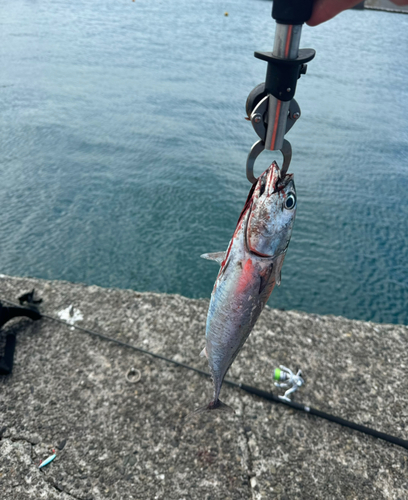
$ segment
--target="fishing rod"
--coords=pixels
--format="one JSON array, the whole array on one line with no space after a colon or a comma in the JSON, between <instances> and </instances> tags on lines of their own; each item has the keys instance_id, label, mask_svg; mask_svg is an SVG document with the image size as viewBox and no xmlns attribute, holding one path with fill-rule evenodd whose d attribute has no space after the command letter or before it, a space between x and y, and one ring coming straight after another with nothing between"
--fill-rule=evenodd
<instances>
[{"instance_id":1,"label":"fishing rod","mask_svg":"<svg viewBox=\"0 0 408 500\"><path fill-rule=\"evenodd\" d=\"M266 400L281 404L302 412L333 422L340 425L383 440L404 448L408 450L408 441L347 420L321 411L309 406L291 401L287 398L275 395L274 393L257 388L243 383L225 379L224 383L230 386L237 388ZM82 327L74 324L72 325L65 321L50 315L41 313L42 317L88 334L106 341L114 343L149 356L197 373L207 378L211 378L210 374L204 371L186 364L174 360L161 355L108 336L87 328ZM2 298L1 300L15 307L20 307L13 302Z\"/></svg>"}]
</instances>

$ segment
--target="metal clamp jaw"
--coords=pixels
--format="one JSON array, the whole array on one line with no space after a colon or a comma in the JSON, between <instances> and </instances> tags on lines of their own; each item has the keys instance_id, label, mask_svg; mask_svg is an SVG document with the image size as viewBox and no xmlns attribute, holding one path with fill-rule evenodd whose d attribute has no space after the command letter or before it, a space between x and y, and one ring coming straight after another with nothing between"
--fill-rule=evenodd
<instances>
[{"instance_id":1,"label":"metal clamp jaw","mask_svg":"<svg viewBox=\"0 0 408 500\"><path fill-rule=\"evenodd\" d=\"M269 96L265 91L265 83L262 83L253 89L247 99L246 109L248 115L248 119L252 124L255 131L261 139L253 145L248 156L246 166L247 178L251 183L255 183L257 179L254 175L254 165L256 159L265 148L265 141L267 133L268 125L267 119L268 113ZM289 131L300 117L301 113L300 108L296 100L292 99L289 104L289 108L284 133L285 134ZM284 138L280 150L283 156L283 162L281 170L281 178L285 176L291 161L292 153L291 144ZM259 103L254 106L257 101Z\"/></svg>"},{"instance_id":2,"label":"metal clamp jaw","mask_svg":"<svg viewBox=\"0 0 408 500\"><path fill-rule=\"evenodd\" d=\"M306 73L307 67L306 63L314 58L316 52L312 49L299 49L302 23L308 20L311 14L312 0L274 0L272 15L277 22L273 52L254 52L256 57L268 63L265 83L261 84L254 88L247 98L246 107L247 115L260 139L251 149L247 161L247 178L253 184L256 180L253 172L255 160L264 149L281 151L284 158L280 176L285 176L291 160L292 151L290 144L284 137L300 116L300 109L294 98L297 82L301 75Z\"/></svg>"}]
</instances>

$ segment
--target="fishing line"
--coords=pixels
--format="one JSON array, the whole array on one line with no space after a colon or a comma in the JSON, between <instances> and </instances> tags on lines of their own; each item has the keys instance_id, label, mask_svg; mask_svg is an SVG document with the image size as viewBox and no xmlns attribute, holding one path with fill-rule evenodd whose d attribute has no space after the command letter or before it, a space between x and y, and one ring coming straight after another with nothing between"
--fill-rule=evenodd
<instances>
[{"instance_id":1,"label":"fishing line","mask_svg":"<svg viewBox=\"0 0 408 500\"><path fill-rule=\"evenodd\" d=\"M402 447L408 450L408 441L347 420L321 411L303 404L294 402L289 400L284 400L271 392L265 391L261 389L227 379L225 379L224 383L237 388L266 400L281 404L302 412L330 421L357 431L389 442ZM95 331L76 325L72 325L65 321L46 314L41 313L42 317L99 338L122 346L172 364L195 372L207 378L211 378L210 374L204 371L186 364L182 363L125 342L113 338ZM6 299L1 300L13 306L19 307L19 305Z\"/></svg>"}]
</instances>

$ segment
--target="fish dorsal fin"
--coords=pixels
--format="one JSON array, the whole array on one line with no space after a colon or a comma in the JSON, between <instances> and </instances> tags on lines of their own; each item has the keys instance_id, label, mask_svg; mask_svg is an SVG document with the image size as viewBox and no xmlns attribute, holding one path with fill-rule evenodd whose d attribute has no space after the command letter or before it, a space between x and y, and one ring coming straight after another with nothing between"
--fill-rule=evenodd
<instances>
[{"instance_id":1,"label":"fish dorsal fin","mask_svg":"<svg viewBox=\"0 0 408 500\"><path fill-rule=\"evenodd\" d=\"M201 255L201 258L205 258L204 259L216 261L217 263L221 265L225 257L225 253L227 252L217 252L213 253L206 253Z\"/></svg>"},{"instance_id":2,"label":"fish dorsal fin","mask_svg":"<svg viewBox=\"0 0 408 500\"><path fill-rule=\"evenodd\" d=\"M205 346L200 353L200 357L204 357L208 358L206 348Z\"/></svg>"}]
</instances>

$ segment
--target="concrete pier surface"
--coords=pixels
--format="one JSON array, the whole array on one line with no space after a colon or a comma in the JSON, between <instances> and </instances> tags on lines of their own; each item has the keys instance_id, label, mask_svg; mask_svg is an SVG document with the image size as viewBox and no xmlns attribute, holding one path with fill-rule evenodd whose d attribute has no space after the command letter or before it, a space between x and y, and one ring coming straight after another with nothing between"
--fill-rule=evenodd
<instances>
[{"instance_id":1,"label":"concrete pier surface","mask_svg":"<svg viewBox=\"0 0 408 500\"><path fill-rule=\"evenodd\" d=\"M186 370L43 318L37 322L19 318L5 325L1 333L13 331L18 334L13 374L0 377L0 498L9 500L42 499L167 499L225 499L401 499L408 498L408 450L294 410L258 398L228 386L222 388L222 399L235 409L235 414L205 414L186 420L189 413L211 399L211 380ZM293 311L266 309L228 375L231 379L271 391L273 369L280 364L303 370L307 383L292 399L407 440L408 394L408 328L400 325L383 325ZM76 324L199 368L207 370L205 359L199 357L204 341L208 300L192 300L176 295L153 294L52 281L1 276L0 281L0 300L13 300L34 287L42 299L41 312L57 317L64 314ZM130 384L125 377L131 367L141 372L140 382ZM37 465L56 448L57 459L40 470Z\"/></svg>"}]
</instances>

